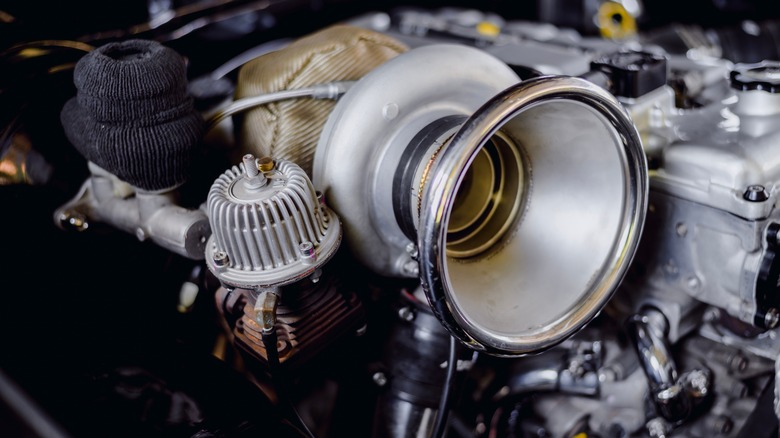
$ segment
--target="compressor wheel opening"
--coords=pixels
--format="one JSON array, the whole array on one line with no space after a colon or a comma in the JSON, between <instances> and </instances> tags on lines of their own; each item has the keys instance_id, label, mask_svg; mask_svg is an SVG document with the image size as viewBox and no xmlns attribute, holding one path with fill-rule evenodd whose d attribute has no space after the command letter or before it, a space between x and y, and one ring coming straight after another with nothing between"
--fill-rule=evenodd
<instances>
[{"instance_id":1,"label":"compressor wheel opening","mask_svg":"<svg viewBox=\"0 0 780 438\"><path fill-rule=\"evenodd\" d=\"M477 153L470 166L466 171L455 196L447 229L447 256L455 258L467 258L480 255L504 239L507 232L516 221L522 204L524 185L524 170L519 150L515 143L498 130Z\"/></svg>"}]
</instances>

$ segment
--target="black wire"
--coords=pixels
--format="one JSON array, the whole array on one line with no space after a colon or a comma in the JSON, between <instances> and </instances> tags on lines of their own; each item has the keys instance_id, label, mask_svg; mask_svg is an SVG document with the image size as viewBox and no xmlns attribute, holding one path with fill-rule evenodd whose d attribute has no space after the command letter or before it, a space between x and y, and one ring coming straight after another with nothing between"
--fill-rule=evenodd
<instances>
[{"instance_id":1,"label":"black wire","mask_svg":"<svg viewBox=\"0 0 780 438\"><path fill-rule=\"evenodd\" d=\"M455 338L450 335L449 355L446 378L443 387L433 431L432 438L442 438L447 428L447 421L449 414L452 396L452 389L455 380L457 367L457 348Z\"/></svg>"},{"instance_id":2,"label":"black wire","mask_svg":"<svg viewBox=\"0 0 780 438\"><path fill-rule=\"evenodd\" d=\"M266 350L269 372L278 397L280 407L290 415L296 424L291 424L304 435L310 438L315 438L315 436L305 423L289 397L289 395L281 368L278 351L276 330L271 330L267 331L263 330L261 335L262 341Z\"/></svg>"}]
</instances>

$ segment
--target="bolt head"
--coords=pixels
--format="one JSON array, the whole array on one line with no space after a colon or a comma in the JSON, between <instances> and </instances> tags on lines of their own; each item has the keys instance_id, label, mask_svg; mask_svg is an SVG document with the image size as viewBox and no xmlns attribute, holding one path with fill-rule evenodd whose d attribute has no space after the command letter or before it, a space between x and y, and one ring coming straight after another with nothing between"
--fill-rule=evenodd
<instances>
[{"instance_id":1,"label":"bolt head","mask_svg":"<svg viewBox=\"0 0 780 438\"><path fill-rule=\"evenodd\" d=\"M419 276L419 267L418 263L412 260L410 260L403 265L403 270L406 274L410 276L415 277Z\"/></svg>"},{"instance_id":2,"label":"bolt head","mask_svg":"<svg viewBox=\"0 0 780 438\"><path fill-rule=\"evenodd\" d=\"M309 241L306 241L299 244L299 249L302 256L306 257L310 257L314 255L315 253L315 249L313 243Z\"/></svg>"},{"instance_id":3,"label":"bolt head","mask_svg":"<svg viewBox=\"0 0 780 438\"><path fill-rule=\"evenodd\" d=\"M262 172L268 172L274 169L275 165L275 164L272 158L267 156L261 158L257 161L257 165L258 169Z\"/></svg>"},{"instance_id":4,"label":"bolt head","mask_svg":"<svg viewBox=\"0 0 780 438\"><path fill-rule=\"evenodd\" d=\"M415 314L413 310L411 308L407 307L402 307L398 312L398 316L403 320L409 322L413 321L415 318Z\"/></svg>"},{"instance_id":5,"label":"bolt head","mask_svg":"<svg viewBox=\"0 0 780 438\"><path fill-rule=\"evenodd\" d=\"M411 242L407 244L405 249L412 259L416 260L419 254L418 250L417 245L412 242Z\"/></svg>"},{"instance_id":6,"label":"bolt head","mask_svg":"<svg viewBox=\"0 0 780 438\"><path fill-rule=\"evenodd\" d=\"M659 438L667 436L671 430L671 425L663 419L659 417L656 417L647 422L646 427L649 435L654 438Z\"/></svg>"},{"instance_id":7,"label":"bolt head","mask_svg":"<svg viewBox=\"0 0 780 438\"><path fill-rule=\"evenodd\" d=\"M700 398L704 397L708 394L709 390L710 380L708 373L702 370L693 370L688 374L688 379L690 390L691 395Z\"/></svg>"},{"instance_id":8,"label":"bolt head","mask_svg":"<svg viewBox=\"0 0 780 438\"><path fill-rule=\"evenodd\" d=\"M769 194L766 190L764 186L760 185L749 185L743 195L744 199L751 202L763 202L769 199Z\"/></svg>"},{"instance_id":9,"label":"bolt head","mask_svg":"<svg viewBox=\"0 0 780 438\"><path fill-rule=\"evenodd\" d=\"M229 263L229 258L226 252L220 250L215 252L213 258L214 263L218 267L224 267L228 265Z\"/></svg>"},{"instance_id":10,"label":"bolt head","mask_svg":"<svg viewBox=\"0 0 780 438\"><path fill-rule=\"evenodd\" d=\"M776 328L780 322L780 311L775 308L771 308L767 310L765 317L765 324L767 328L772 329Z\"/></svg>"},{"instance_id":11,"label":"bolt head","mask_svg":"<svg viewBox=\"0 0 780 438\"><path fill-rule=\"evenodd\" d=\"M372 375L372 379L375 384L380 387L384 387L388 382L388 380L386 376L383 372L376 372Z\"/></svg>"}]
</instances>

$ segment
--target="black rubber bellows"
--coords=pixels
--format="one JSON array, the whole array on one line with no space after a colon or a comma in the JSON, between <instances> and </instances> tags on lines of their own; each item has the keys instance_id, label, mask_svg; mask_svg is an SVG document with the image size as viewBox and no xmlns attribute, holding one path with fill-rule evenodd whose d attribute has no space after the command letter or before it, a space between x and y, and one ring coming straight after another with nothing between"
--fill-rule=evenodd
<instances>
[{"instance_id":1,"label":"black rubber bellows","mask_svg":"<svg viewBox=\"0 0 780 438\"><path fill-rule=\"evenodd\" d=\"M61 121L67 138L85 158L134 186L149 191L163 190L177 186L186 181L193 150L203 136L204 122L194 108L192 99L187 93L187 79L184 59L173 50L154 41L144 40L129 40L104 45L81 58L74 69L74 81L78 94L66 103L61 112Z\"/></svg>"}]
</instances>

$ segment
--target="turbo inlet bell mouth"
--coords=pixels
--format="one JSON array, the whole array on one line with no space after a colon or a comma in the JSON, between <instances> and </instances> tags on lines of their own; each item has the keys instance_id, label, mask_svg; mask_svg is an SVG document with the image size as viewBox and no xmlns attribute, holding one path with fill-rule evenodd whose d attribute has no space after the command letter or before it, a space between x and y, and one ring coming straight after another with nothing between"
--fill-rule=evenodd
<instances>
[{"instance_id":1,"label":"turbo inlet bell mouth","mask_svg":"<svg viewBox=\"0 0 780 438\"><path fill-rule=\"evenodd\" d=\"M417 236L421 281L433 310L450 332L466 344L492 354L512 356L539 352L567 339L597 315L618 287L637 248L645 216L647 193L647 174L645 158L637 131L615 97L585 80L570 77L550 77L527 81L507 89L486 103L459 128L431 165L433 175L423 189ZM457 238L462 221L461 205L486 197L473 194L474 178L484 178L503 189L490 193L499 213L480 217L489 238L475 238L471 244ZM496 171L485 164L485 156L498 155L494 149L505 149L499 170L512 175L497 183Z\"/></svg>"},{"instance_id":2,"label":"turbo inlet bell mouth","mask_svg":"<svg viewBox=\"0 0 780 438\"><path fill-rule=\"evenodd\" d=\"M523 82L502 62L484 52L463 46L433 45L414 49L387 62L358 81L341 99L325 125L315 157L314 181L328 195L336 211L344 218L346 239L353 253L365 265L384 276L419 277L433 311L450 333L472 348L500 356L516 356L539 352L566 339L595 317L618 287L636 250L644 220L647 198L647 165L638 132L615 96L583 79L559 76L542 77Z\"/></svg>"}]
</instances>

